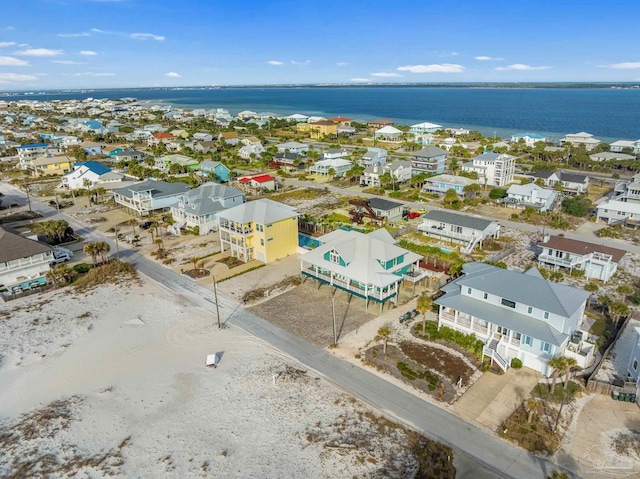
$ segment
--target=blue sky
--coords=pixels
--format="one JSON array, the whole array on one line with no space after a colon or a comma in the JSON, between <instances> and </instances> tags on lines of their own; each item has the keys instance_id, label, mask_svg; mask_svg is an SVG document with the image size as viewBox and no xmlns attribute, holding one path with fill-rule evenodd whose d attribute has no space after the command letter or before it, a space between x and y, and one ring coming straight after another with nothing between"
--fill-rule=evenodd
<instances>
[{"instance_id":1,"label":"blue sky","mask_svg":"<svg viewBox=\"0 0 640 479\"><path fill-rule=\"evenodd\" d=\"M564 1L464 0L328 1L108 0L3 0L0 18L0 90L305 83L325 83L581 81L640 81L640 30L637 26L640 4L637 0L620 0L612 7L602 0Z\"/></svg>"}]
</instances>

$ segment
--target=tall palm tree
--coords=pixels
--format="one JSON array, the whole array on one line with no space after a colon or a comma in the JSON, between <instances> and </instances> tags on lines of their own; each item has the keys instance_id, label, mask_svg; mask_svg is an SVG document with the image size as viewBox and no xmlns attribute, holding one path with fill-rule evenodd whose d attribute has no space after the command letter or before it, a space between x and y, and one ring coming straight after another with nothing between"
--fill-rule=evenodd
<instances>
[{"instance_id":1,"label":"tall palm tree","mask_svg":"<svg viewBox=\"0 0 640 479\"><path fill-rule=\"evenodd\" d=\"M609 314L616 324L619 320L623 316L627 316L629 313L629 307L624 303L620 301L615 301L610 304L608 308Z\"/></svg>"},{"instance_id":2,"label":"tall palm tree","mask_svg":"<svg viewBox=\"0 0 640 479\"><path fill-rule=\"evenodd\" d=\"M101 256L102 263L106 263L106 255L109 253L110 249L110 245L107 243L103 241L96 243L96 250L97 254Z\"/></svg>"},{"instance_id":3,"label":"tall palm tree","mask_svg":"<svg viewBox=\"0 0 640 479\"><path fill-rule=\"evenodd\" d=\"M416 308L423 316L423 332L425 331L426 325L426 313L431 311L433 305L433 301L431 297L425 294L423 294L418 298Z\"/></svg>"},{"instance_id":4,"label":"tall palm tree","mask_svg":"<svg viewBox=\"0 0 640 479\"><path fill-rule=\"evenodd\" d=\"M194 273L197 273L198 265L200 258L195 256L189 258L189 262L193 264L193 267Z\"/></svg>"},{"instance_id":5,"label":"tall palm tree","mask_svg":"<svg viewBox=\"0 0 640 479\"><path fill-rule=\"evenodd\" d=\"M378 329L377 333L377 337L383 341L383 353L386 354L387 352L387 345L388 339L391 334L391 329L387 326L383 326Z\"/></svg>"},{"instance_id":6,"label":"tall palm tree","mask_svg":"<svg viewBox=\"0 0 640 479\"><path fill-rule=\"evenodd\" d=\"M576 359L569 357L564 357L565 361L566 370L565 374L564 389L566 390L568 387L569 380L571 371L577 366L577 362Z\"/></svg>"},{"instance_id":7,"label":"tall palm tree","mask_svg":"<svg viewBox=\"0 0 640 479\"><path fill-rule=\"evenodd\" d=\"M552 375L553 379L551 388L550 392L553 394L558 376L564 374L567 368L566 363L566 358L562 356L555 356L547 360L546 364L554 370Z\"/></svg>"},{"instance_id":8,"label":"tall palm tree","mask_svg":"<svg viewBox=\"0 0 640 479\"><path fill-rule=\"evenodd\" d=\"M96 249L96 243L86 243L83 247L83 252L88 255L91 256L93 265L95 266L98 253Z\"/></svg>"},{"instance_id":9,"label":"tall palm tree","mask_svg":"<svg viewBox=\"0 0 640 479\"><path fill-rule=\"evenodd\" d=\"M589 306L591 306L593 300L594 294L595 293L599 290L599 285L594 282L589 282L584 286L584 290L590 293L591 293L589 299Z\"/></svg>"},{"instance_id":10,"label":"tall palm tree","mask_svg":"<svg viewBox=\"0 0 640 479\"><path fill-rule=\"evenodd\" d=\"M540 405L538 401L534 398L532 397L525 402L525 407L528 413L527 422L527 424L531 424L534 416L536 412L540 411Z\"/></svg>"}]
</instances>

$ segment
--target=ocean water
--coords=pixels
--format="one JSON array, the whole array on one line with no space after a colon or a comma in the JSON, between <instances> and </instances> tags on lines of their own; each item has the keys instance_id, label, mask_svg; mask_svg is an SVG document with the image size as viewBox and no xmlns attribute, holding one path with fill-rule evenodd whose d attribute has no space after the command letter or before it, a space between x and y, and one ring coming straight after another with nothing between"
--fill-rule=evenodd
<instances>
[{"instance_id":1,"label":"ocean water","mask_svg":"<svg viewBox=\"0 0 640 479\"><path fill-rule=\"evenodd\" d=\"M288 88L226 88L211 90L173 90L169 89L92 91L81 93L15 96L0 99L55 99L112 98L133 97L154 102L163 102L187 108L227 108L233 115L243 110L268 111L283 114L299 113L329 117L340 115L359 120L370 120L376 118L390 118L400 124L409 124L427 121L450 127L465 127L479 130L486 135L496 135L503 138L519 132L535 132L556 139L570 133L586 131L605 141L620 139L640 140L640 89L514 88L444 88L426 87L316 88L292 87Z\"/></svg>"}]
</instances>

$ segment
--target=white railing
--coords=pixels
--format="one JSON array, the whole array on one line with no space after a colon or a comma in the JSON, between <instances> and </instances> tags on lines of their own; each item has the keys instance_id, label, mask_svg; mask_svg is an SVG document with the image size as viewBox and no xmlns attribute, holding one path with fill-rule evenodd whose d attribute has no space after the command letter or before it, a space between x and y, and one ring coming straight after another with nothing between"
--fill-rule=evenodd
<instances>
[{"instance_id":1,"label":"white railing","mask_svg":"<svg viewBox=\"0 0 640 479\"><path fill-rule=\"evenodd\" d=\"M483 349L483 354L493 359L499 366L503 371L507 371L509 366L506 360L496 351L486 346Z\"/></svg>"},{"instance_id":2,"label":"white railing","mask_svg":"<svg viewBox=\"0 0 640 479\"><path fill-rule=\"evenodd\" d=\"M253 230L249 227L245 227L239 226L235 224L227 222L220 222L219 226L221 230L225 230L245 235L252 234Z\"/></svg>"},{"instance_id":3,"label":"white railing","mask_svg":"<svg viewBox=\"0 0 640 479\"><path fill-rule=\"evenodd\" d=\"M45 257L40 257L36 258L32 257L26 258L22 258L17 260L13 260L7 263L0 263L0 272L4 272L22 269L30 266L34 266L48 264L52 260L52 256Z\"/></svg>"},{"instance_id":4,"label":"white railing","mask_svg":"<svg viewBox=\"0 0 640 479\"><path fill-rule=\"evenodd\" d=\"M357 293L363 296L375 298L381 300L390 298L395 291L390 288L385 292L379 291L381 292L376 291L375 287L370 286L366 289L355 286L350 283L350 280L341 280L334 277L332 278L330 274L320 273L310 268L304 268L302 271L310 276L318 278L328 282L331 285L339 287L343 289Z\"/></svg>"},{"instance_id":5,"label":"white railing","mask_svg":"<svg viewBox=\"0 0 640 479\"><path fill-rule=\"evenodd\" d=\"M461 240L466 241L472 241L477 236L473 235L467 235L451 231L444 228L441 229L437 226L424 223L418 226L418 230L428 233L432 233L438 235Z\"/></svg>"}]
</instances>

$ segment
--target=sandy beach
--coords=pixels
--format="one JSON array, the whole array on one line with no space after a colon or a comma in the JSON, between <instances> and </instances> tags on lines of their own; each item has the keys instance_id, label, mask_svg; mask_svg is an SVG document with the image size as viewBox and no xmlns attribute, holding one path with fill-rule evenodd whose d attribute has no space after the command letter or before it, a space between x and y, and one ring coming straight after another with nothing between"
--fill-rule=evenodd
<instances>
[{"instance_id":1,"label":"sandy beach","mask_svg":"<svg viewBox=\"0 0 640 479\"><path fill-rule=\"evenodd\" d=\"M105 285L89 293L78 294L64 289L0 305L0 344L2 352L0 383L0 477L166 477L187 478L216 477L409 477L417 465L407 448L407 433L320 379L294 372L302 368L269 346L233 327L218 331L210 314L193 306L147 279L140 285ZM214 352L223 356L216 369L204 368L205 357Z\"/></svg>"}]
</instances>

